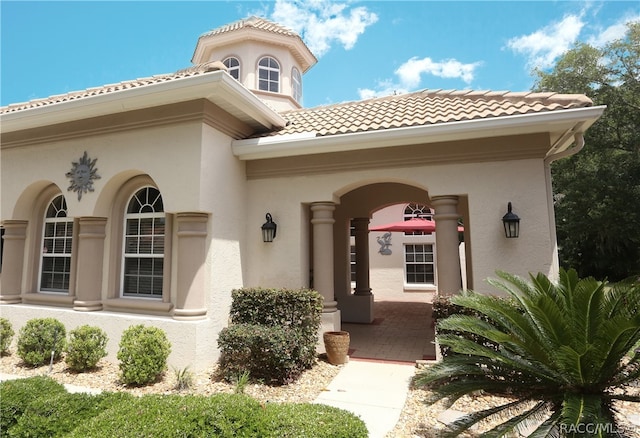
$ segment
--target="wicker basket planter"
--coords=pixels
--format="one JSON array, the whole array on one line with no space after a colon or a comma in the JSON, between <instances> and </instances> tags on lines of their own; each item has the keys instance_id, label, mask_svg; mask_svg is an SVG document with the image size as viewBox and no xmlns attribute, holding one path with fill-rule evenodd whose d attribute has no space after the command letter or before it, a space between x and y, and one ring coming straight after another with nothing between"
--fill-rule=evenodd
<instances>
[{"instance_id":1,"label":"wicker basket planter","mask_svg":"<svg viewBox=\"0 0 640 438\"><path fill-rule=\"evenodd\" d=\"M350 340L350 336L348 332L344 331L328 331L323 333L323 339L327 356L329 363L336 365L343 364L348 362L348 355Z\"/></svg>"}]
</instances>

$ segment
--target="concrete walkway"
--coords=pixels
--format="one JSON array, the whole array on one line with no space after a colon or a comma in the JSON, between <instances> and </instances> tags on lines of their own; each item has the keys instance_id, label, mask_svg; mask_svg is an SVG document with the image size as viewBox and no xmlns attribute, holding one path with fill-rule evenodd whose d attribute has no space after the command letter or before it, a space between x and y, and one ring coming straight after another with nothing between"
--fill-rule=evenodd
<instances>
[{"instance_id":1,"label":"concrete walkway","mask_svg":"<svg viewBox=\"0 0 640 438\"><path fill-rule=\"evenodd\" d=\"M370 438L383 438L395 427L407 397L409 384L415 372L415 364L360 360L353 359L346 363L325 391L319 395L315 402L343 409L358 415L365 423L368 429Z\"/></svg>"}]
</instances>

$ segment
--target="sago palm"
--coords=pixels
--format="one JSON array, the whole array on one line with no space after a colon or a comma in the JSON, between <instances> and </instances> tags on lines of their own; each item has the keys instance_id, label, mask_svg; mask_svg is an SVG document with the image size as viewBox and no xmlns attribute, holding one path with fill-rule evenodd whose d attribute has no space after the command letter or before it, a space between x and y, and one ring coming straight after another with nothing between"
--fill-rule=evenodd
<instances>
[{"instance_id":1,"label":"sago palm","mask_svg":"<svg viewBox=\"0 0 640 438\"><path fill-rule=\"evenodd\" d=\"M446 333L437 336L440 344L449 347L454 353L418 375L417 383L432 391L433 396L428 402L445 399L452 403L464 395L480 391L486 394L508 397L510 401L500 406L467 415L449 426L446 435L456 436L484 419L500 419L499 424L481 436L502 436L526 430L534 437L579 436L625 436L613 405L615 400L640 402L637 389L629 391L640 380L640 355L634 348L640 340L640 283L628 282L611 285L591 279L580 279L574 270L561 270L558 283L553 283L544 275L531 276L531 281L503 272L498 272L499 279L489 279L492 285L508 293L510 300L471 292L452 297L452 303L474 311L478 316L456 314L438 322L438 329Z\"/></svg>"}]
</instances>

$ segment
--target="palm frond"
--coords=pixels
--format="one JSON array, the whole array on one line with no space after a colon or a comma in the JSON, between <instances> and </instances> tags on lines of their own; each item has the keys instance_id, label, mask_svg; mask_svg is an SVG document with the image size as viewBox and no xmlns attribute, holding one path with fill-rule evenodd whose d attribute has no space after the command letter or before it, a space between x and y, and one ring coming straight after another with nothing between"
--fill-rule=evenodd
<instances>
[{"instance_id":1,"label":"palm frond","mask_svg":"<svg viewBox=\"0 0 640 438\"><path fill-rule=\"evenodd\" d=\"M541 423L550 416L550 403L542 401L532 407L519 414L513 416L508 420L498 425L492 429L483 433L483 437L491 438L494 437L501 437L516 431L520 435L526 430L531 428L535 424Z\"/></svg>"},{"instance_id":2,"label":"palm frond","mask_svg":"<svg viewBox=\"0 0 640 438\"><path fill-rule=\"evenodd\" d=\"M529 435L529 438L559 438L562 436L560 432L559 424L561 420L561 411L558 409L552 409L552 413L550 417L546 420L536 429Z\"/></svg>"},{"instance_id":3,"label":"palm frond","mask_svg":"<svg viewBox=\"0 0 640 438\"><path fill-rule=\"evenodd\" d=\"M456 437L469 429L478 423L489 418L502 415L508 415L516 408L526 402L522 400L515 400L501 405L476 412L468 414L448 425L443 435L445 437Z\"/></svg>"}]
</instances>

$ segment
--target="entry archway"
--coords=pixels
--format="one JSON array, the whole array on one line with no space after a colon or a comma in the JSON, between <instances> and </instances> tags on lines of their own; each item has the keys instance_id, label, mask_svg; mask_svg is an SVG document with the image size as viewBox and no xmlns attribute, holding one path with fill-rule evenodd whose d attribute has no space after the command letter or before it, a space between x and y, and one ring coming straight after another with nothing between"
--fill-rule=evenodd
<instances>
[{"instance_id":1,"label":"entry archway","mask_svg":"<svg viewBox=\"0 0 640 438\"><path fill-rule=\"evenodd\" d=\"M443 238L438 238L442 246L450 245L442 251L445 256L442 263L448 265L444 270L446 278L441 275L439 279L445 286L442 290L446 293L456 293L460 288L460 273L457 220L461 215L458 211L458 195L431 197L427 189L416 185L394 182L381 182L361 186L343 194L335 209L334 247L335 295L342 317L343 327L352 333L352 346L356 348L355 357L378 359L410 361L432 357L435 353L433 345L434 331L431 322L431 303L436 291L432 289L429 294L397 296L392 299L379 295L369 282L370 271L369 260L369 222L375 212L395 204L423 204L435 209L435 219L440 221ZM352 273L350 267L355 255L355 288L352 283ZM356 249L354 254L350 249L354 239Z\"/></svg>"}]
</instances>

